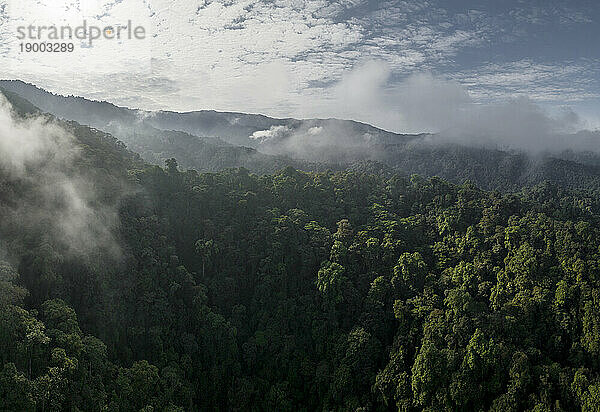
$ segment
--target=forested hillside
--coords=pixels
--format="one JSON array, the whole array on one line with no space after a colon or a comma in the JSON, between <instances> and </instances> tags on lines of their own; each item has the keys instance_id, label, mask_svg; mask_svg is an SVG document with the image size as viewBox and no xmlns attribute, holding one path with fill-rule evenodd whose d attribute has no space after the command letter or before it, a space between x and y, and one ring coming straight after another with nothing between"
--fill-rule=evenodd
<instances>
[{"instance_id":1,"label":"forested hillside","mask_svg":"<svg viewBox=\"0 0 600 412\"><path fill-rule=\"evenodd\" d=\"M3 117L3 133L18 132L21 145L11 146L9 135L2 135L0 218L0 410L171 411L207 410L372 411L395 410L596 411L600 406L600 192L567 190L548 183L512 194L483 191L471 184L454 185L441 180L391 174L371 167L350 171L307 173L288 167L274 174L259 176L240 168L211 174L180 170L173 159L162 168L144 163L110 135L76 124L31 116L33 110L22 102L21 116ZM21 146L38 141L43 141L29 158Z\"/></svg>"},{"instance_id":2,"label":"forested hillside","mask_svg":"<svg viewBox=\"0 0 600 412\"><path fill-rule=\"evenodd\" d=\"M362 123L332 119L277 119L252 114L205 111L182 113L160 111L150 112L119 107L107 102L92 101L80 97L56 95L22 81L0 81L0 87L9 90L58 118L75 121L112 134L150 163L163 166L165 160L175 157L183 169L212 172L234 167L242 167L259 174L272 173L287 166L310 172L364 168L365 163L381 163L389 172L407 175L418 174L427 177L438 176L459 185L469 180L481 188L507 192L516 191L548 181L565 188L600 190L600 152L572 151L542 152L535 154L503 148L463 143L426 134L414 135L391 133ZM564 139L581 140L576 135Z\"/></svg>"}]
</instances>

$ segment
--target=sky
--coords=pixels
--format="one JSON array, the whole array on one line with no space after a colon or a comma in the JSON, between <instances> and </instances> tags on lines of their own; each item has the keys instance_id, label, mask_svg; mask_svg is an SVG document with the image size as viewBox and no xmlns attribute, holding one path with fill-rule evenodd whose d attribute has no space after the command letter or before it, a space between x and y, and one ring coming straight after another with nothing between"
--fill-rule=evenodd
<instances>
[{"instance_id":1,"label":"sky","mask_svg":"<svg viewBox=\"0 0 600 412\"><path fill-rule=\"evenodd\" d=\"M320 0L111 0L0 0L0 78L23 80L63 95L77 95L135 108L186 111L206 109L260 113L277 117L331 117L359 120L396 132L439 131L459 113L480 113L482 108L526 107L574 130L597 130L600 126L600 48L596 45L600 34L600 3L593 0L420 1ZM144 27L145 39L96 39L73 39L75 51L60 53L21 52L20 43L44 41L17 38L19 26L81 26L84 19L89 27Z\"/></svg>"}]
</instances>

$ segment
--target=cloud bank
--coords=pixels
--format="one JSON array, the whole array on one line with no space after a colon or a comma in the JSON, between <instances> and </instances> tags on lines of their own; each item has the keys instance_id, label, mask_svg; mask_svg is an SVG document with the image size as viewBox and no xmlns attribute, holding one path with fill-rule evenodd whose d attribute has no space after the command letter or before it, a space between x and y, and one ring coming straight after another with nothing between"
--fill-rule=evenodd
<instances>
[{"instance_id":1,"label":"cloud bank","mask_svg":"<svg viewBox=\"0 0 600 412\"><path fill-rule=\"evenodd\" d=\"M600 151L600 133L593 129L575 112L566 106L551 110L526 97L521 96L493 102L482 102L473 98L466 88L456 81L428 73L414 74L394 83L390 69L385 62L371 61L358 66L332 87L337 104L348 118L357 118L390 129L413 133L427 132L435 134L434 140L483 145L534 152L574 150Z\"/></svg>"}]
</instances>

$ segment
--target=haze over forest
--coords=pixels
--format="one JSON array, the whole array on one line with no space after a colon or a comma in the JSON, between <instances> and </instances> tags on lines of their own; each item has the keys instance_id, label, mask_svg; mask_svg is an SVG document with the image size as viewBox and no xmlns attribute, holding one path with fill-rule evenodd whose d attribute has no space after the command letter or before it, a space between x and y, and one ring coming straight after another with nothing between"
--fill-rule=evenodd
<instances>
[{"instance_id":1,"label":"haze over forest","mask_svg":"<svg viewBox=\"0 0 600 412\"><path fill-rule=\"evenodd\" d=\"M463 411L600 411L600 50L591 40L599 37L600 6L592 0L497 1L391 0L218 0L18 1L0 1L0 411L328 411ZM19 38L20 26L80 26L116 29L143 28L144 37L72 39L49 52L46 38Z\"/></svg>"},{"instance_id":2,"label":"haze over forest","mask_svg":"<svg viewBox=\"0 0 600 412\"><path fill-rule=\"evenodd\" d=\"M6 410L282 410L525 410L555 407L559 410L595 410L598 387L597 281L600 268L599 222L600 158L594 144L530 151L463 140L443 140L439 134L401 135L352 121L275 119L256 115L207 111L186 113L138 111L76 97L57 96L24 82L3 81L0 111L1 188L0 352L2 356L0 404ZM578 134L573 142L594 142L595 134Z\"/></svg>"}]
</instances>

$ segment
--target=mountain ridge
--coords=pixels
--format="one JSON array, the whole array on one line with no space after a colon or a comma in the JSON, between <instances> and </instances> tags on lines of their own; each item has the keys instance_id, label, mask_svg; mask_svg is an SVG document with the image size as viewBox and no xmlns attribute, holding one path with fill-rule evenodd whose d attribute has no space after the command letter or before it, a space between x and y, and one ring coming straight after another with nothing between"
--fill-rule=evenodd
<instances>
[{"instance_id":1,"label":"mountain ridge","mask_svg":"<svg viewBox=\"0 0 600 412\"><path fill-rule=\"evenodd\" d=\"M567 151L534 155L515 150L447 142L433 138L431 134L404 135L387 132L364 123L331 119L276 119L261 115L209 110L182 113L168 111L146 112L118 106L108 102L93 101L80 97L67 97L48 92L36 86L20 81L0 81L0 87L30 102L34 106L53 115L93 127L113 135L148 162L161 165L170 158L177 158L181 167L202 172L214 172L228 168L243 167L258 174L271 173L289 166L306 171L316 171L349 169L365 169L360 165L365 162L381 163L392 172L405 175L418 174L429 177L437 176L459 184L469 180L482 188L515 191L547 181L566 187L600 189L600 155L590 152Z\"/></svg>"}]
</instances>

